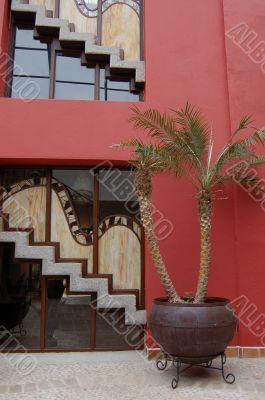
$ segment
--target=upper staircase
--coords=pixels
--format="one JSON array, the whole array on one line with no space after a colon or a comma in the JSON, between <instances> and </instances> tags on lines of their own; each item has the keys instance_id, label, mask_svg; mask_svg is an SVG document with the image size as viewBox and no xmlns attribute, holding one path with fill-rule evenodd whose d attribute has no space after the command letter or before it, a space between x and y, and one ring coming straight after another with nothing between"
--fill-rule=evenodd
<instances>
[{"instance_id":1,"label":"upper staircase","mask_svg":"<svg viewBox=\"0 0 265 400\"><path fill-rule=\"evenodd\" d=\"M145 82L145 65L143 61L138 61L124 60L124 53L122 49L115 47L100 45L96 44L96 39L94 35L90 33L83 33L75 32L75 26L66 19L54 18L51 11L47 10L45 6L28 4L28 0L12 0L11 6L11 10L15 18L19 19L23 21L29 19L35 22L35 29L40 38L49 35L57 36L62 47L69 47L73 46L85 49L84 50L84 57L87 61L102 60L107 60L110 65L110 73L135 73L135 86L143 86Z\"/></svg>"}]
</instances>

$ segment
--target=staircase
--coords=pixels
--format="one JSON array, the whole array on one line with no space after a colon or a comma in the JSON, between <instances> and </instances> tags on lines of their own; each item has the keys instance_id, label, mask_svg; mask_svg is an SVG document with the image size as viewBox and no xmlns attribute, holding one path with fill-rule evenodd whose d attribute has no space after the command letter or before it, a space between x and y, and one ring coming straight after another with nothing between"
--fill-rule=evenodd
<instances>
[{"instance_id":1,"label":"staircase","mask_svg":"<svg viewBox=\"0 0 265 400\"><path fill-rule=\"evenodd\" d=\"M54 243L45 244L34 242L34 234L29 230L10 229L7 223L4 223L4 229L0 234L0 242L15 244L15 259L41 260L42 264L42 276L55 276L60 275L70 277L70 292L93 292L97 293L97 308L121 308L125 309L125 325L142 325L146 323L146 310L137 310L136 303L136 296L135 291L130 291L126 294L118 294L112 287L112 277L105 275L87 275L84 266L87 260L65 260L60 258L60 243ZM91 33L81 33L75 32L75 26L67 20L53 17L52 13L45 6L28 4L28 0L12 0L11 7L11 11L16 20L35 22L35 32L42 38L49 36L58 37L61 45L63 48L76 47L84 50L83 58L87 61L98 59L108 61L110 65L110 73L135 73L135 85L140 87L144 85L145 79L145 66L143 61L130 61L124 60L124 55L122 50L116 47L100 46L96 44L96 38Z\"/></svg>"},{"instance_id":2,"label":"staircase","mask_svg":"<svg viewBox=\"0 0 265 400\"><path fill-rule=\"evenodd\" d=\"M81 33L75 32L74 24L68 22L68 20L52 17L52 12L48 11L45 6L28 4L28 0L12 0L11 6L11 10L15 18L23 20L31 19L30 20L35 22L35 27L37 34L43 37L48 34L59 38L60 43L62 47L73 47L83 48L86 61L93 61L98 59L103 60L108 60L110 65L110 73L135 73L135 85L140 87L144 85L145 81L145 65L143 61L138 61L124 60L124 53L122 49L115 47L96 45L96 39L93 34L87 33Z\"/></svg>"},{"instance_id":3,"label":"staircase","mask_svg":"<svg viewBox=\"0 0 265 400\"><path fill-rule=\"evenodd\" d=\"M50 244L37 243L33 241L34 233L30 230L15 230L8 227L6 222L4 222L4 231L0 232L0 243L15 243L15 259L22 260L37 260L42 262L42 276L64 276L69 277L70 284L69 288L71 292L92 292L97 293L97 309L125 309L125 325L144 325L146 322L146 310L136 310L136 294L111 294L112 285L108 276L96 275L88 275L84 274L84 262L86 266L86 260L72 260L70 261L59 258L59 243L48 243ZM3 220L7 221L6 215Z\"/></svg>"}]
</instances>

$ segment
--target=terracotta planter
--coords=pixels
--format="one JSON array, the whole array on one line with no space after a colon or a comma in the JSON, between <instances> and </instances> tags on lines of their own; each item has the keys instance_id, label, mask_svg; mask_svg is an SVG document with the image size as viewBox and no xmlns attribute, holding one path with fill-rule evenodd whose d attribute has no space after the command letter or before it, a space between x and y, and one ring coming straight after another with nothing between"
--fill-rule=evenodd
<instances>
[{"instance_id":1,"label":"terracotta planter","mask_svg":"<svg viewBox=\"0 0 265 400\"><path fill-rule=\"evenodd\" d=\"M233 338L237 324L237 319L232 310L229 300L221 298L208 298L205 304L193 304L189 303L181 304L171 304L164 298L154 299L154 301L149 319L149 322L152 335L163 351L185 363L201 363L208 362L224 352L230 342Z\"/></svg>"}]
</instances>

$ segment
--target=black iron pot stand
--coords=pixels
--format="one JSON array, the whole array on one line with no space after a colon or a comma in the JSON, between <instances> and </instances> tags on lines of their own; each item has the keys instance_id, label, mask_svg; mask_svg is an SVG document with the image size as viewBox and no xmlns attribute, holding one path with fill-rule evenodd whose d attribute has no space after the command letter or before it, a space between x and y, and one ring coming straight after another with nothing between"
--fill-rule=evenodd
<instances>
[{"instance_id":1,"label":"black iron pot stand","mask_svg":"<svg viewBox=\"0 0 265 400\"><path fill-rule=\"evenodd\" d=\"M156 364L157 368L161 371L165 370L167 367L169 362L172 362L172 365L176 368L177 372L177 374L176 378L173 378L171 384L172 388L175 389L178 387L179 379L181 374L185 371L195 366L199 367L204 368L212 369L221 371L224 381L228 384L233 384L235 381L235 376L231 373L225 374L224 367L226 363L226 357L225 353L222 353L218 356L220 356L221 362L221 367L218 367L212 366L212 361L210 361L206 363L202 363L198 364L190 363L185 362L185 363L178 358L173 358L167 355L165 355L165 360L158 360ZM183 363L187 367L182 368Z\"/></svg>"}]
</instances>

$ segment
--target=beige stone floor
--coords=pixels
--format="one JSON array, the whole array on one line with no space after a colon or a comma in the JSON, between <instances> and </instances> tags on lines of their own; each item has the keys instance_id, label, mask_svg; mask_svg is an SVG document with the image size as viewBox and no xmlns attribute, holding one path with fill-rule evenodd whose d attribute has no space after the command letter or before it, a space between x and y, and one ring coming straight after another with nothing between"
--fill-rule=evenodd
<instances>
[{"instance_id":1,"label":"beige stone floor","mask_svg":"<svg viewBox=\"0 0 265 400\"><path fill-rule=\"evenodd\" d=\"M133 352L121 352L115 353L105 352L103 353L71 353L63 354L59 353L34 355L7 356L0 353L0 400L90 400L104 399L113 400L143 400L212 400L216 399L225 400L265 400L265 359L242 359L228 358L226 366L226 372L233 372L236 376L236 381L232 386L224 383L218 371L200 369L196 368L182 375L180 380L179 387L173 391L171 387L171 381L175 372L173 367L162 373L157 371L152 362L148 362L141 353ZM219 361L215 361L216 366Z\"/></svg>"}]
</instances>

